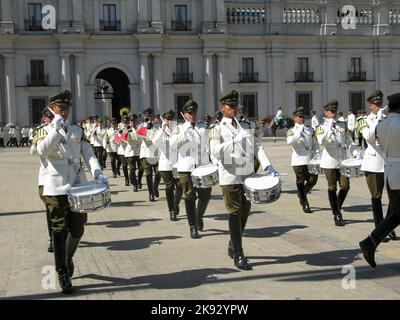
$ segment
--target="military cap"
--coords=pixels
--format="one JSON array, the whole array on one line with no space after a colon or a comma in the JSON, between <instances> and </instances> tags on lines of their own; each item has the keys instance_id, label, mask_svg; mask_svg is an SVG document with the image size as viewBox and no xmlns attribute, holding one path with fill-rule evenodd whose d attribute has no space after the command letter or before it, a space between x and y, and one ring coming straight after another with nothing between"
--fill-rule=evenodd
<instances>
[{"instance_id":1,"label":"military cap","mask_svg":"<svg viewBox=\"0 0 400 320\"><path fill-rule=\"evenodd\" d=\"M205 115L207 116L204 116L204 121L211 121L212 119L213 118L209 115Z\"/></svg>"},{"instance_id":2,"label":"military cap","mask_svg":"<svg viewBox=\"0 0 400 320\"><path fill-rule=\"evenodd\" d=\"M147 108L143 110L143 114L146 115L153 115L154 112L153 111L151 108Z\"/></svg>"},{"instance_id":3,"label":"military cap","mask_svg":"<svg viewBox=\"0 0 400 320\"><path fill-rule=\"evenodd\" d=\"M384 96L381 90L375 90L367 99L367 101L370 103L375 103L373 102L379 103L383 103L383 100Z\"/></svg>"},{"instance_id":4,"label":"military cap","mask_svg":"<svg viewBox=\"0 0 400 320\"><path fill-rule=\"evenodd\" d=\"M190 101L187 101L184 105L182 109L183 112L197 112L198 108L198 104L193 100L188 100Z\"/></svg>"},{"instance_id":5,"label":"military cap","mask_svg":"<svg viewBox=\"0 0 400 320\"><path fill-rule=\"evenodd\" d=\"M60 106L61 107L71 107L71 102L70 102L72 98L72 93L68 90L63 90L56 95L49 98L49 104L56 104Z\"/></svg>"},{"instance_id":6,"label":"military cap","mask_svg":"<svg viewBox=\"0 0 400 320\"><path fill-rule=\"evenodd\" d=\"M239 94L236 90L232 90L230 93L222 97L221 96L220 102L225 104L232 105L236 106L238 103L239 98Z\"/></svg>"},{"instance_id":7,"label":"military cap","mask_svg":"<svg viewBox=\"0 0 400 320\"><path fill-rule=\"evenodd\" d=\"M52 112L50 111L48 107L45 107L42 111L42 117L50 117L50 118L54 116Z\"/></svg>"},{"instance_id":8,"label":"military cap","mask_svg":"<svg viewBox=\"0 0 400 320\"><path fill-rule=\"evenodd\" d=\"M172 110L170 110L166 112L161 116L164 118L168 120L172 120L175 116L175 112Z\"/></svg>"},{"instance_id":9,"label":"military cap","mask_svg":"<svg viewBox=\"0 0 400 320\"><path fill-rule=\"evenodd\" d=\"M217 119L222 119L223 117L223 113L220 111L216 111L214 115L214 118Z\"/></svg>"},{"instance_id":10,"label":"military cap","mask_svg":"<svg viewBox=\"0 0 400 320\"><path fill-rule=\"evenodd\" d=\"M110 122L113 123L118 123L117 119L115 118L111 118Z\"/></svg>"},{"instance_id":11,"label":"military cap","mask_svg":"<svg viewBox=\"0 0 400 320\"><path fill-rule=\"evenodd\" d=\"M333 112L337 111L338 107L338 101L336 100L332 100L330 101L324 106L324 110L327 111L335 111Z\"/></svg>"},{"instance_id":12,"label":"military cap","mask_svg":"<svg viewBox=\"0 0 400 320\"><path fill-rule=\"evenodd\" d=\"M398 111L396 110L400 109L400 93L396 93L396 94L391 95L387 97L387 98L389 102L388 106L390 111Z\"/></svg>"},{"instance_id":13,"label":"military cap","mask_svg":"<svg viewBox=\"0 0 400 320\"><path fill-rule=\"evenodd\" d=\"M300 107L296 109L293 113L294 116L304 117L305 116L305 112L304 107Z\"/></svg>"}]
</instances>

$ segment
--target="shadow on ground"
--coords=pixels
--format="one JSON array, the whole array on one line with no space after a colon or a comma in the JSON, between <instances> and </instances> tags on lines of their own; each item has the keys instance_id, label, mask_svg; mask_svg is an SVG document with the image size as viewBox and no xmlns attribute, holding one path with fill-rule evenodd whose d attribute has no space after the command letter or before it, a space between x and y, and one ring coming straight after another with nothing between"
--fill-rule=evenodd
<instances>
[{"instance_id":1,"label":"shadow on ground","mask_svg":"<svg viewBox=\"0 0 400 320\"><path fill-rule=\"evenodd\" d=\"M107 227L108 228L125 228L136 227L141 225L145 222L163 221L161 220L163 219L154 218L156 219L135 219L129 220L109 221L94 222L92 223L90 222L85 225L90 226L95 225L99 226L103 225Z\"/></svg>"}]
</instances>

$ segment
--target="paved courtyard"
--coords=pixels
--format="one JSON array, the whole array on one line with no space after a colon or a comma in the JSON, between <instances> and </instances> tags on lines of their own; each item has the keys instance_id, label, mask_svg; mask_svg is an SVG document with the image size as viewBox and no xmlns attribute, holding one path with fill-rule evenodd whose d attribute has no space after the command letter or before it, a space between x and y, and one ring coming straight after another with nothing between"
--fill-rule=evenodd
<instances>
[{"instance_id":1,"label":"paved courtyard","mask_svg":"<svg viewBox=\"0 0 400 320\"><path fill-rule=\"evenodd\" d=\"M275 143L265 139L264 145L275 167L282 173L288 173L283 178L281 199L271 204L253 205L243 241L246 254L254 268L252 271L239 271L227 255L227 244L229 239L227 215L219 186L213 188L213 194L205 218L205 230L197 241L190 238L183 202L178 222L171 222L167 212L163 184L160 189L161 198L156 203L148 203L146 184L140 193L133 193L130 187L124 187L123 178L110 179L113 203L105 210L90 214L84 237L75 257L74 295L66 297L59 293L58 282L53 289L50 278L54 257L47 250L48 241L44 209L37 193L38 158L30 155L28 149L0 149L0 298L15 299L189 299L213 299L400 299L400 240L381 244L376 256L378 269L371 269L362 258L358 244L373 228L373 222L369 194L364 177L351 179L351 188L342 212L347 223L345 227L335 227L328 203L325 178L321 175L316 187L309 198L314 213L307 215L302 212L296 195L294 174L290 166L290 148L283 140ZM105 174L112 175L108 167ZM386 194L383 203L387 204Z\"/></svg>"}]
</instances>

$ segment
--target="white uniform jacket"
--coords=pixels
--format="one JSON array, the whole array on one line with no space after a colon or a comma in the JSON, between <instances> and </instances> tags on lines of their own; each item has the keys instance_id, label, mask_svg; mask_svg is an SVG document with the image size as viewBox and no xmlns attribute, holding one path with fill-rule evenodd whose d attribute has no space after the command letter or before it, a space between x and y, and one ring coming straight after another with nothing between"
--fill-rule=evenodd
<instances>
[{"instance_id":1,"label":"white uniform jacket","mask_svg":"<svg viewBox=\"0 0 400 320\"><path fill-rule=\"evenodd\" d=\"M377 129L377 136L379 141L383 148L385 157L385 184L387 183L392 190L400 190L400 121L400 114L396 113L390 113L387 118L379 122Z\"/></svg>"},{"instance_id":2,"label":"white uniform jacket","mask_svg":"<svg viewBox=\"0 0 400 320\"><path fill-rule=\"evenodd\" d=\"M171 129L167 127L164 130L162 129L157 130L151 142L158 148L159 154L159 158L158 167L159 171L172 171L172 167L177 161L178 156L176 149L172 148L170 142L170 140L172 133Z\"/></svg>"},{"instance_id":3,"label":"white uniform jacket","mask_svg":"<svg viewBox=\"0 0 400 320\"><path fill-rule=\"evenodd\" d=\"M353 131L355 130L356 126L356 118L354 114L352 113L347 116L347 120L348 130Z\"/></svg>"},{"instance_id":4,"label":"white uniform jacket","mask_svg":"<svg viewBox=\"0 0 400 320\"><path fill-rule=\"evenodd\" d=\"M117 153L119 155L124 156L125 154L125 149L127 145L127 142L123 141L125 140L122 140L121 136L124 130L124 128L122 128L118 130L116 136L116 143L118 144Z\"/></svg>"},{"instance_id":5,"label":"white uniform jacket","mask_svg":"<svg viewBox=\"0 0 400 320\"><path fill-rule=\"evenodd\" d=\"M128 133L128 141L126 145L124 157L130 157L139 156L140 154L140 150L141 140L136 134L135 128L131 128L126 131L126 130L124 131Z\"/></svg>"},{"instance_id":6,"label":"white uniform jacket","mask_svg":"<svg viewBox=\"0 0 400 320\"><path fill-rule=\"evenodd\" d=\"M103 146L106 150L108 153L113 152L117 152L118 146L118 145L115 140L118 130L113 128L110 128L106 130L104 135L103 138Z\"/></svg>"},{"instance_id":7,"label":"white uniform jacket","mask_svg":"<svg viewBox=\"0 0 400 320\"><path fill-rule=\"evenodd\" d=\"M316 129L319 125L320 124L319 121L318 117L315 115L314 115L311 120L311 126L315 131Z\"/></svg>"},{"instance_id":8,"label":"white uniform jacket","mask_svg":"<svg viewBox=\"0 0 400 320\"><path fill-rule=\"evenodd\" d=\"M292 149L291 166L297 166L308 165L309 161L314 157L312 156L319 154L319 145L317 141L315 135L315 131L311 127L304 125L295 124L295 126L287 131L287 144L291 145Z\"/></svg>"},{"instance_id":9,"label":"white uniform jacket","mask_svg":"<svg viewBox=\"0 0 400 320\"><path fill-rule=\"evenodd\" d=\"M85 140L83 129L75 124L66 123L67 134L64 130L56 131L52 124L46 126L38 131L38 137L36 141L36 149L38 154L42 157L46 159L45 177L43 183L44 188L43 195L47 196L64 195L68 194L68 192L75 184L80 182L81 164L81 155L94 178L103 173L98 162L89 143Z\"/></svg>"},{"instance_id":10,"label":"white uniform jacket","mask_svg":"<svg viewBox=\"0 0 400 320\"><path fill-rule=\"evenodd\" d=\"M105 133L105 130L100 126L95 126L95 127L92 134L93 138L93 146L96 147L103 147L103 137Z\"/></svg>"},{"instance_id":11,"label":"white uniform jacket","mask_svg":"<svg viewBox=\"0 0 400 320\"><path fill-rule=\"evenodd\" d=\"M378 139L376 139L376 128L379 121L377 115L371 112L366 120L362 119L357 123L359 130L364 138L367 142L367 148L364 153L364 156L361 168L362 171L382 173L384 172L384 155L382 147L380 144Z\"/></svg>"},{"instance_id":12,"label":"white uniform jacket","mask_svg":"<svg viewBox=\"0 0 400 320\"><path fill-rule=\"evenodd\" d=\"M152 143L152 139L158 129L156 128L154 122L153 124L153 128L151 129L147 129L147 132L146 137L139 137L141 142L140 145L140 159L144 158L152 165L156 164L158 161L159 155L157 146ZM142 126L147 127L147 123L142 123L144 124L139 125L138 129L140 129Z\"/></svg>"},{"instance_id":13,"label":"white uniform jacket","mask_svg":"<svg viewBox=\"0 0 400 320\"><path fill-rule=\"evenodd\" d=\"M210 148L212 156L218 160L219 174L219 181L220 185L225 185L242 184L247 177L254 173L254 155L258 159L263 170L264 170L271 164L269 159L260 143L258 139L253 137L255 136L254 130L249 130L252 136L250 140L250 144L244 139L241 144L233 142L233 140L240 130L247 130L243 128L236 129L232 124L232 119L224 117L219 124L213 127L210 133Z\"/></svg>"},{"instance_id":14,"label":"white uniform jacket","mask_svg":"<svg viewBox=\"0 0 400 320\"><path fill-rule=\"evenodd\" d=\"M322 151L321 158L320 167L327 169L339 169L342 161L348 158L347 155L347 149L349 149L353 156L358 156L358 151L356 150L356 146L352 141L350 132L346 130L346 123L337 122L332 119L324 119L324 121L317 129L316 135Z\"/></svg>"},{"instance_id":15,"label":"white uniform jacket","mask_svg":"<svg viewBox=\"0 0 400 320\"><path fill-rule=\"evenodd\" d=\"M170 144L172 148L177 150L178 154L177 168L178 172L192 172L198 166L210 164L209 149L208 141L209 137L208 132L210 130L195 125L194 128L190 122L186 122L174 128L172 135L170 139Z\"/></svg>"}]
</instances>

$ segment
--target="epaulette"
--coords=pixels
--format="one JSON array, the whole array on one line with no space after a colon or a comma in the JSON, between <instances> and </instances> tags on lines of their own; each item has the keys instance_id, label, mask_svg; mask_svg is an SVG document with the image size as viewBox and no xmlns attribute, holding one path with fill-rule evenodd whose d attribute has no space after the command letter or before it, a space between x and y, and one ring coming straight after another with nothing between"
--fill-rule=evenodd
<instances>
[{"instance_id":1,"label":"epaulette","mask_svg":"<svg viewBox=\"0 0 400 320\"><path fill-rule=\"evenodd\" d=\"M47 136L48 133L47 132L44 128L46 125L42 125L44 126L39 127L35 130L34 131L32 135L32 143L35 144L39 141L43 139Z\"/></svg>"},{"instance_id":2,"label":"epaulette","mask_svg":"<svg viewBox=\"0 0 400 320\"><path fill-rule=\"evenodd\" d=\"M359 119L361 120L357 121L357 128L359 131L363 129L364 128L369 128L369 126L366 120L364 119Z\"/></svg>"},{"instance_id":3,"label":"epaulette","mask_svg":"<svg viewBox=\"0 0 400 320\"><path fill-rule=\"evenodd\" d=\"M318 126L316 129L316 134L319 135L319 134L323 134L325 131L322 126Z\"/></svg>"},{"instance_id":4,"label":"epaulette","mask_svg":"<svg viewBox=\"0 0 400 320\"><path fill-rule=\"evenodd\" d=\"M172 134L179 134L179 127L177 126L172 130Z\"/></svg>"},{"instance_id":5,"label":"epaulette","mask_svg":"<svg viewBox=\"0 0 400 320\"><path fill-rule=\"evenodd\" d=\"M289 129L290 130L287 130L286 136L289 137L289 136L293 136L294 134L293 130Z\"/></svg>"},{"instance_id":6,"label":"epaulette","mask_svg":"<svg viewBox=\"0 0 400 320\"><path fill-rule=\"evenodd\" d=\"M220 133L218 129L219 128L219 124L216 124L209 132L209 137L210 141L212 139L219 139L220 141L221 137Z\"/></svg>"}]
</instances>

